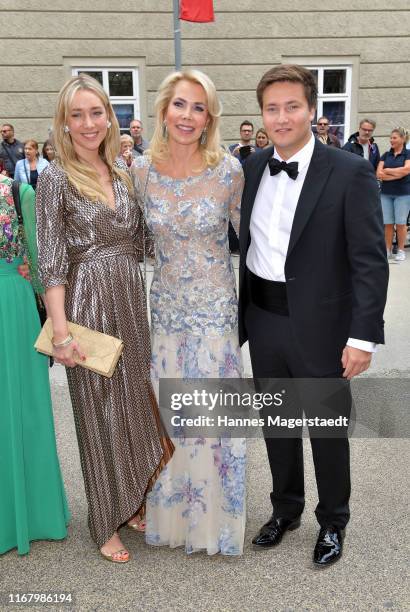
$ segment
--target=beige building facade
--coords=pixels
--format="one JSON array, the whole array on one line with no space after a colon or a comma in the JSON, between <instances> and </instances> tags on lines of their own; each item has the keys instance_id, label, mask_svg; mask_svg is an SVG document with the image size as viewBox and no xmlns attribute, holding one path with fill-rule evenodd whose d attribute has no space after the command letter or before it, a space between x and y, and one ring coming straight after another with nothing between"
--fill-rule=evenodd
<instances>
[{"instance_id":1,"label":"beige building facade","mask_svg":"<svg viewBox=\"0 0 410 612\"><path fill-rule=\"evenodd\" d=\"M297 0L287 5L278 0L214 0L215 24L193 24L181 22L183 67L196 67L207 73L215 82L223 104L222 136L227 144L237 141L241 120L249 119L258 127L262 125L254 90L259 79L270 66L283 62L296 62L314 69L319 85L319 114L328 114L342 141L356 130L360 118L370 117L377 121L376 138L384 151L387 147L389 131L397 125L410 126L410 0L346 0L339 5L332 0ZM16 0L0 0L1 31L0 38L0 122L12 122L20 141L32 137L43 143L50 129L57 94L64 81L75 72L87 71L94 74L108 90L124 132L131 117L142 118L147 138L152 132L155 94L161 79L173 70L174 55L172 0Z\"/></svg>"}]
</instances>

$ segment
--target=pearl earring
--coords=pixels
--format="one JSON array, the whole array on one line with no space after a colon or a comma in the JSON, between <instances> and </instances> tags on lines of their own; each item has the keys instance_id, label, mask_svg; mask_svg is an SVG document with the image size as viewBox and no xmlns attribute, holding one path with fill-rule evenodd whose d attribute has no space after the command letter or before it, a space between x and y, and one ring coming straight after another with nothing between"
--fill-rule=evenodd
<instances>
[{"instance_id":1,"label":"pearl earring","mask_svg":"<svg viewBox=\"0 0 410 612\"><path fill-rule=\"evenodd\" d=\"M111 121L107 121L107 128L110 128L112 124Z\"/></svg>"},{"instance_id":2,"label":"pearl earring","mask_svg":"<svg viewBox=\"0 0 410 612\"><path fill-rule=\"evenodd\" d=\"M65 134L66 133L69 133L70 131L69 127L66 125L65 125L63 130Z\"/></svg>"}]
</instances>

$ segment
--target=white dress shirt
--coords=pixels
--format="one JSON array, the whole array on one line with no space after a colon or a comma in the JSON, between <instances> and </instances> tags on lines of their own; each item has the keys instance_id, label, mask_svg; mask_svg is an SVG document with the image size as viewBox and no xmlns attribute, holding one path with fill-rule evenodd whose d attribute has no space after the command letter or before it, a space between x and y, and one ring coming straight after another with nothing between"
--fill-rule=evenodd
<instances>
[{"instance_id":1,"label":"white dress shirt","mask_svg":"<svg viewBox=\"0 0 410 612\"><path fill-rule=\"evenodd\" d=\"M264 171L254 203L250 223L251 242L248 250L246 262L248 269L261 278L274 281L286 282L284 269L294 217L297 205L315 145L315 138L313 134L306 145L285 162L298 162L298 175L295 180L291 179L286 172L282 171L271 177L268 163ZM352 347L371 352L376 352L376 343L349 338L347 344ZM280 161L284 161L275 150L273 156Z\"/></svg>"}]
</instances>

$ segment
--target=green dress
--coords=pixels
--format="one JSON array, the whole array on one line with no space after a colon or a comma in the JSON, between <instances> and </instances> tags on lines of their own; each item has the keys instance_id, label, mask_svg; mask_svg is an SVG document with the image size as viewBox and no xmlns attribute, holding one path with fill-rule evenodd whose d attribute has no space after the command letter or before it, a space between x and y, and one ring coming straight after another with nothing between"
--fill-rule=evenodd
<instances>
[{"instance_id":1,"label":"green dress","mask_svg":"<svg viewBox=\"0 0 410 612\"><path fill-rule=\"evenodd\" d=\"M40 324L33 289L30 283L18 274L18 266L22 263L25 250L18 236L18 224L13 203L10 179L0 175L0 519L0 555L16 547L19 554L29 553L31 540L58 540L66 537L69 515L57 453L50 393L47 358L37 353L33 346L40 329ZM21 185L20 192L30 258L35 264L34 192L29 185Z\"/></svg>"}]
</instances>

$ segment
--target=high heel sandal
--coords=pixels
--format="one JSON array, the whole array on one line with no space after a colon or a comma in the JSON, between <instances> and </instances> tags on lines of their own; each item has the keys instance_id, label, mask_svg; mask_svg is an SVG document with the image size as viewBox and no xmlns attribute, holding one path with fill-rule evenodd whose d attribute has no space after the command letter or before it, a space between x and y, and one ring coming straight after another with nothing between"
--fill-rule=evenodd
<instances>
[{"instance_id":1,"label":"high heel sandal","mask_svg":"<svg viewBox=\"0 0 410 612\"><path fill-rule=\"evenodd\" d=\"M139 532L144 533L146 529L146 523L145 519L140 519L136 522L134 523L127 523L127 527L132 530L135 531Z\"/></svg>"},{"instance_id":2,"label":"high heel sandal","mask_svg":"<svg viewBox=\"0 0 410 612\"><path fill-rule=\"evenodd\" d=\"M132 517L131 521L127 523L127 527L132 530L135 531L139 532L144 533L146 529L145 510L145 504L134 517Z\"/></svg>"},{"instance_id":3,"label":"high heel sandal","mask_svg":"<svg viewBox=\"0 0 410 612\"><path fill-rule=\"evenodd\" d=\"M101 548L99 551L102 557L108 561L115 563L123 564L129 562L131 558L130 552L126 548L122 548L112 553L105 553ZM121 558L125 556L126 554L126 558ZM114 535L118 535L116 532ZM119 558L116 558L117 555Z\"/></svg>"},{"instance_id":4,"label":"high heel sandal","mask_svg":"<svg viewBox=\"0 0 410 612\"><path fill-rule=\"evenodd\" d=\"M100 555L101 553L102 557L108 561L115 563L122 564L129 562L131 558L131 556L128 550L124 549L120 549L119 551L116 551L110 554L109 553L105 553L100 550ZM128 556L124 559L120 558L115 558L116 555L121 555L119 554L123 555L126 554Z\"/></svg>"}]
</instances>

